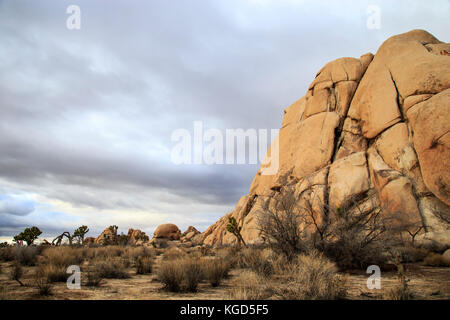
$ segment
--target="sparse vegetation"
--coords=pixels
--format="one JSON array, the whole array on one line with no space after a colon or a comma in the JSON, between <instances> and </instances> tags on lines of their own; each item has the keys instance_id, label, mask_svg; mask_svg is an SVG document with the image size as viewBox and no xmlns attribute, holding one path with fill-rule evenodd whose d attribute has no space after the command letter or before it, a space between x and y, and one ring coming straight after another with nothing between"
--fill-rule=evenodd
<instances>
[{"instance_id":1,"label":"sparse vegetation","mask_svg":"<svg viewBox=\"0 0 450 320\"><path fill-rule=\"evenodd\" d=\"M201 264L198 260L191 258L187 258L180 262L183 267L184 281L184 290L191 292L197 292L197 288L203 277L204 272Z\"/></svg>"},{"instance_id":2,"label":"sparse vegetation","mask_svg":"<svg viewBox=\"0 0 450 320\"><path fill-rule=\"evenodd\" d=\"M444 258L441 254L435 253L430 253L424 260L424 264L428 266L439 267L446 267L450 266L450 263L446 260Z\"/></svg>"},{"instance_id":3,"label":"sparse vegetation","mask_svg":"<svg viewBox=\"0 0 450 320\"><path fill-rule=\"evenodd\" d=\"M204 266L205 277L213 287L219 286L223 279L227 276L230 269L230 265L223 259L218 258L212 259L204 260L203 266Z\"/></svg>"},{"instance_id":4,"label":"sparse vegetation","mask_svg":"<svg viewBox=\"0 0 450 320\"><path fill-rule=\"evenodd\" d=\"M37 290L37 293L41 296L47 296L52 295L52 289L53 287L51 282L44 276L37 274L35 277L35 282Z\"/></svg>"},{"instance_id":5,"label":"sparse vegetation","mask_svg":"<svg viewBox=\"0 0 450 320\"><path fill-rule=\"evenodd\" d=\"M124 267L123 261L111 258L110 258L106 260L95 264L94 268L98 271L100 277L107 279L125 279L130 278L130 274L126 271L125 265Z\"/></svg>"},{"instance_id":6,"label":"sparse vegetation","mask_svg":"<svg viewBox=\"0 0 450 320\"><path fill-rule=\"evenodd\" d=\"M39 251L38 247L31 246L27 247L18 246L14 248L14 250L15 260L23 266L33 266L36 264Z\"/></svg>"},{"instance_id":7,"label":"sparse vegetation","mask_svg":"<svg viewBox=\"0 0 450 320\"><path fill-rule=\"evenodd\" d=\"M388 300L410 300L414 298L414 295L410 288L408 284L410 280L406 278L405 270L404 269L403 265L399 265L398 268L398 272L397 277L398 275L399 282L393 289L387 290L389 291L385 294L384 298Z\"/></svg>"},{"instance_id":8,"label":"sparse vegetation","mask_svg":"<svg viewBox=\"0 0 450 320\"><path fill-rule=\"evenodd\" d=\"M342 276L338 274L336 265L323 256L324 255L316 251L309 254L304 254L300 255L295 265L289 267L288 282L278 287L274 288L275 295L282 299L291 300L326 300L341 299L346 296L345 280Z\"/></svg>"},{"instance_id":9,"label":"sparse vegetation","mask_svg":"<svg viewBox=\"0 0 450 320\"><path fill-rule=\"evenodd\" d=\"M13 280L17 281L20 285L20 286L24 286L24 285L21 281L23 274L24 273L22 265L17 262L15 262L12 267L10 271L10 279Z\"/></svg>"},{"instance_id":10,"label":"sparse vegetation","mask_svg":"<svg viewBox=\"0 0 450 320\"><path fill-rule=\"evenodd\" d=\"M136 259L136 273L139 274L148 274L152 273L153 265L153 258L149 257L141 257L141 256Z\"/></svg>"},{"instance_id":11,"label":"sparse vegetation","mask_svg":"<svg viewBox=\"0 0 450 320\"><path fill-rule=\"evenodd\" d=\"M85 272L86 276L86 283L85 285L89 287L99 287L103 283L103 279L99 271L92 268L90 269L89 269Z\"/></svg>"},{"instance_id":12,"label":"sparse vegetation","mask_svg":"<svg viewBox=\"0 0 450 320\"><path fill-rule=\"evenodd\" d=\"M273 293L272 289L268 286L264 279L259 276L254 271L250 270L246 270L233 280L233 285L231 289L228 294L228 298L232 300L262 300L267 299L271 297Z\"/></svg>"},{"instance_id":13,"label":"sparse vegetation","mask_svg":"<svg viewBox=\"0 0 450 320\"><path fill-rule=\"evenodd\" d=\"M182 265L176 260L170 260L168 261L164 261L161 265L158 271L158 278L164 285L164 289L173 292L180 292L183 279L183 272Z\"/></svg>"}]
</instances>

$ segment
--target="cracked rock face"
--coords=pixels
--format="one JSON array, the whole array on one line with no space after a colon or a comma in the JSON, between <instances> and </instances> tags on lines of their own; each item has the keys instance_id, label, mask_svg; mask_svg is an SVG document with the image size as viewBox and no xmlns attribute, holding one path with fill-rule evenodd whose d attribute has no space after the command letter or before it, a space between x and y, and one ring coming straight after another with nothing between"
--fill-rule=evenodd
<instances>
[{"instance_id":1,"label":"cracked rock face","mask_svg":"<svg viewBox=\"0 0 450 320\"><path fill-rule=\"evenodd\" d=\"M390 38L383 43L375 55L369 53L358 58L341 58L326 64L317 74L304 97L285 109L282 125L279 135L279 171L274 175L267 176L258 171L250 187L249 194L241 198L235 209L207 229L202 235L204 245L219 245L236 243L235 237L226 231L228 217L233 215L242 227L242 235L247 244L262 242L257 225L258 215L285 186L293 187L298 204L309 200L319 212L321 204L327 204L331 207L341 207L353 197L378 205L396 215L399 219L417 227L423 227L424 232L416 241L441 248L450 248L450 44L441 42L424 30L414 30Z\"/></svg>"}]
</instances>

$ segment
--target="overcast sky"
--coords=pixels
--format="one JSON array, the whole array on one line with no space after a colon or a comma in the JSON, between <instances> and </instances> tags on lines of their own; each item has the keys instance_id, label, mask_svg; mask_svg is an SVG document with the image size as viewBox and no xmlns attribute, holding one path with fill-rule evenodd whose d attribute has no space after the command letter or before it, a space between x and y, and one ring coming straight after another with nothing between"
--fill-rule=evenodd
<instances>
[{"instance_id":1,"label":"overcast sky","mask_svg":"<svg viewBox=\"0 0 450 320\"><path fill-rule=\"evenodd\" d=\"M193 132L193 121L202 121L205 128L230 129L275 129L280 127L284 108L303 96L318 70L329 61L345 56L358 57L367 52L375 53L380 44L390 36L417 28L426 29L442 41L449 42L450 1L419 1L193 0L111 1L90 0L82 1L0 0L0 239L7 239L29 226L37 225L48 239L85 223L91 230L88 236L96 236L109 225L117 224L120 232L127 232L128 228L139 228L151 235L158 223L175 222L182 230L191 225L203 230L233 208L241 196L246 194L259 165L176 165L171 162L172 132L181 127ZM81 29L72 31L66 27L67 7L75 3L81 10ZM381 11L380 29L367 29L368 5L377 5Z\"/></svg>"}]
</instances>

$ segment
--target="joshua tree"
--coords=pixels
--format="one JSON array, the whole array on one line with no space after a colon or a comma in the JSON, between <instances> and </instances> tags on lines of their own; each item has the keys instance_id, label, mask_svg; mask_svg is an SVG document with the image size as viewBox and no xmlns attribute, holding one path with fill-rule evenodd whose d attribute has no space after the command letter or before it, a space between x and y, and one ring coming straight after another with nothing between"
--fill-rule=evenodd
<instances>
[{"instance_id":1,"label":"joshua tree","mask_svg":"<svg viewBox=\"0 0 450 320\"><path fill-rule=\"evenodd\" d=\"M38 238L38 236L42 234L42 233L39 228L38 228L34 226L30 228L26 228L23 232L18 235L17 234L14 238L14 242L18 243L18 244L22 245L23 242L26 242L28 246L32 245L34 241Z\"/></svg>"},{"instance_id":2,"label":"joshua tree","mask_svg":"<svg viewBox=\"0 0 450 320\"><path fill-rule=\"evenodd\" d=\"M73 236L74 238L78 238L78 243L81 243L81 245L84 245L84 239L85 235L89 232L89 228L87 226L83 225L75 230Z\"/></svg>"},{"instance_id":3,"label":"joshua tree","mask_svg":"<svg viewBox=\"0 0 450 320\"><path fill-rule=\"evenodd\" d=\"M237 238L239 245L244 244L245 247L246 245L246 244L241 234L241 232L242 226L238 226L238 224L235 218L234 217L230 217L228 218L227 231L231 233Z\"/></svg>"},{"instance_id":4,"label":"joshua tree","mask_svg":"<svg viewBox=\"0 0 450 320\"><path fill-rule=\"evenodd\" d=\"M54 239L53 238L52 245L58 246L61 245L62 241L64 237L68 237L67 238L71 247L73 238L70 234L71 233L67 232L68 231L64 232L60 235Z\"/></svg>"}]
</instances>

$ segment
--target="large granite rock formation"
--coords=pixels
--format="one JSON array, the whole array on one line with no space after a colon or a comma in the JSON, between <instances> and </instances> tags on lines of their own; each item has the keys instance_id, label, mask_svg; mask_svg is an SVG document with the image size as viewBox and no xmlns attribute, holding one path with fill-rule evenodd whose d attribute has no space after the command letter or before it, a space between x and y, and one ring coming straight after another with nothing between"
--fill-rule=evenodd
<instances>
[{"instance_id":1,"label":"large granite rock formation","mask_svg":"<svg viewBox=\"0 0 450 320\"><path fill-rule=\"evenodd\" d=\"M325 204L332 208L342 207L356 197L369 207L375 205L384 208L412 226L423 226L425 233L419 236L417 241L421 241L444 248L450 245L450 44L441 42L426 31L414 30L390 38L384 42L375 55L369 53L358 58L341 58L327 64L317 74L305 96L286 108L279 136L279 169L276 175L263 175L259 169L250 187L249 194L242 197L234 210L209 227L202 235L204 245L234 244L236 240L234 236L226 231L228 217L233 215L242 227L242 235L247 244L261 241L257 226L258 216L266 203L279 195L282 188L289 185L293 188L298 202L309 201L318 206Z\"/></svg>"}]
</instances>

